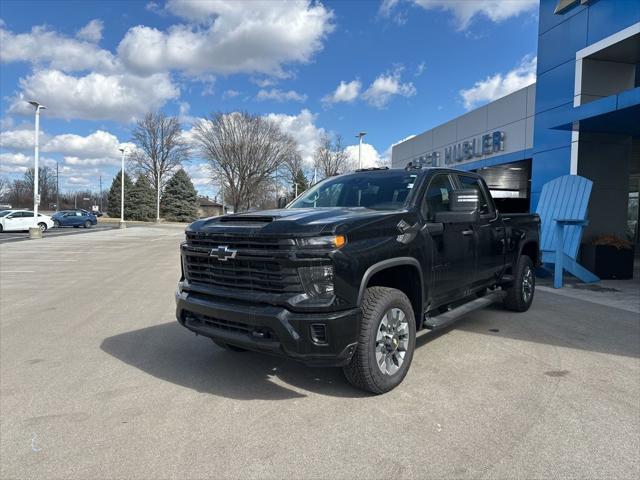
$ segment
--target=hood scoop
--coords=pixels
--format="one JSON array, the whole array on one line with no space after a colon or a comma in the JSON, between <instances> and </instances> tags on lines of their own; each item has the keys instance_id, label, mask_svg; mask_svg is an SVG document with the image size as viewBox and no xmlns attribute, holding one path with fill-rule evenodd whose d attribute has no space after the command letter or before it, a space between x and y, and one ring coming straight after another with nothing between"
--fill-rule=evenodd
<instances>
[{"instance_id":1,"label":"hood scoop","mask_svg":"<svg viewBox=\"0 0 640 480\"><path fill-rule=\"evenodd\" d=\"M242 215L234 216L224 216L219 219L220 222L225 223L241 223L245 224L250 223L259 223L263 224L272 222L274 219L274 217L268 216L260 216Z\"/></svg>"}]
</instances>

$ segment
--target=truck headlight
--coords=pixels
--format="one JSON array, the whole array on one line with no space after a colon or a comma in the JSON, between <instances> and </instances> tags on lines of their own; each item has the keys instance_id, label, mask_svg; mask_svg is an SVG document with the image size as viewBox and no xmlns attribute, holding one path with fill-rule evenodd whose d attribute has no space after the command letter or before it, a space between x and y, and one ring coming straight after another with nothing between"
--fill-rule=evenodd
<instances>
[{"instance_id":1,"label":"truck headlight","mask_svg":"<svg viewBox=\"0 0 640 480\"><path fill-rule=\"evenodd\" d=\"M297 241L298 245L302 247L322 247L329 246L335 248L342 248L346 243L346 235L328 235L326 236L312 237L302 238L298 238Z\"/></svg>"},{"instance_id":2,"label":"truck headlight","mask_svg":"<svg viewBox=\"0 0 640 480\"><path fill-rule=\"evenodd\" d=\"M332 295L334 291L334 283L333 285L334 276L333 267L330 265L320 265L322 266L299 267L298 270L304 290L309 296L314 297L324 295Z\"/></svg>"}]
</instances>

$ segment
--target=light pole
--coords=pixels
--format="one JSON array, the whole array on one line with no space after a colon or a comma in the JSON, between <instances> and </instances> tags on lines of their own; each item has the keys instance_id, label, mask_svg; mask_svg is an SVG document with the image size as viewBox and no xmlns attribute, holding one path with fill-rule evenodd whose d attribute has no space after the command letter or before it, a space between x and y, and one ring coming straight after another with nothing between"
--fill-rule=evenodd
<instances>
[{"instance_id":1,"label":"light pole","mask_svg":"<svg viewBox=\"0 0 640 480\"><path fill-rule=\"evenodd\" d=\"M368 133L361 131L356 136L359 140L358 159L358 164L359 164L358 168L361 169L362 167L362 159L361 155L362 141L363 137Z\"/></svg>"},{"instance_id":2,"label":"light pole","mask_svg":"<svg viewBox=\"0 0 640 480\"><path fill-rule=\"evenodd\" d=\"M35 107L35 135L34 158L34 210L33 208L35 224L37 224L38 208L40 200L39 189L39 126L40 110L47 108L36 101L29 101L30 104ZM41 230L38 226L29 228L30 234L30 238L41 238Z\"/></svg>"},{"instance_id":3,"label":"light pole","mask_svg":"<svg viewBox=\"0 0 640 480\"><path fill-rule=\"evenodd\" d=\"M121 153L121 218L119 224L119 228L123 229L126 228L126 224L124 220L124 187L125 179L124 175L125 153L125 148L118 148Z\"/></svg>"}]
</instances>

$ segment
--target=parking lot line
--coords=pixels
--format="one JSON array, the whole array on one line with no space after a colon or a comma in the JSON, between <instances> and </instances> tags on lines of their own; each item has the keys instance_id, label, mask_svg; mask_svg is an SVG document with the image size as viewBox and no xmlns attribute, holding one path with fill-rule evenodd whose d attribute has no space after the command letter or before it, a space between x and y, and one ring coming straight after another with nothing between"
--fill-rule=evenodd
<instances>
[{"instance_id":1,"label":"parking lot line","mask_svg":"<svg viewBox=\"0 0 640 480\"><path fill-rule=\"evenodd\" d=\"M25 270L16 270L14 271L8 270L4 271L0 271L0 274L11 273L35 273L35 271Z\"/></svg>"}]
</instances>

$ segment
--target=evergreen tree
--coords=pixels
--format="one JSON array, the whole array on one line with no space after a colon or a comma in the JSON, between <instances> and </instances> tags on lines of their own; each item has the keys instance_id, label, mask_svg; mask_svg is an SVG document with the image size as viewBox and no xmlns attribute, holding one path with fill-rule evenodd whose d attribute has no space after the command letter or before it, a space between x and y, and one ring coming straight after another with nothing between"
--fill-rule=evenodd
<instances>
[{"instance_id":1,"label":"evergreen tree","mask_svg":"<svg viewBox=\"0 0 640 480\"><path fill-rule=\"evenodd\" d=\"M298 169L295 176L293 180L293 184L291 196L295 199L296 191L296 184L297 186L297 194L299 195L303 192L309 188L308 181L302 169Z\"/></svg>"},{"instance_id":2,"label":"evergreen tree","mask_svg":"<svg viewBox=\"0 0 640 480\"><path fill-rule=\"evenodd\" d=\"M107 213L110 217L119 218L121 214L120 204L121 196L121 171L119 171L113 179L107 198ZM125 186L125 218L128 218L131 206L130 199L131 190L133 186L130 176L125 172L124 176Z\"/></svg>"},{"instance_id":3,"label":"evergreen tree","mask_svg":"<svg viewBox=\"0 0 640 480\"><path fill-rule=\"evenodd\" d=\"M155 218L156 212L156 193L145 175L140 175L131 190L129 201L131 207L128 218L132 220L143 221L149 221Z\"/></svg>"},{"instance_id":4,"label":"evergreen tree","mask_svg":"<svg viewBox=\"0 0 640 480\"><path fill-rule=\"evenodd\" d=\"M161 201L161 211L164 218L171 221L189 222L194 220L197 216L197 192L189 176L184 169L179 169L167 183Z\"/></svg>"}]
</instances>

